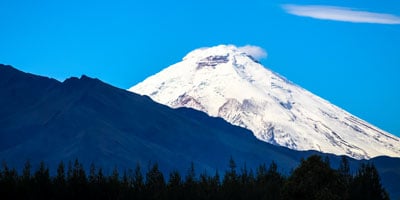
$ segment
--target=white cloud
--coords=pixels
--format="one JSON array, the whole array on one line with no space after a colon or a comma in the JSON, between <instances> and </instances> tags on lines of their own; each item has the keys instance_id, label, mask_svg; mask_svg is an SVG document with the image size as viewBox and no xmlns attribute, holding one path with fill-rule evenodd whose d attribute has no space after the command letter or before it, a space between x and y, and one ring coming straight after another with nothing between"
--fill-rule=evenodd
<instances>
[{"instance_id":1,"label":"white cloud","mask_svg":"<svg viewBox=\"0 0 400 200\"><path fill-rule=\"evenodd\" d=\"M258 60L262 59L267 57L267 52L262 48L257 46L249 45L244 45L246 46L238 47L237 47L239 51L241 51L247 54L252 56L254 58Z\"/></svg>"},{"instance_id":2,"label":"white cloud","mask_svg":"<svg viewBox=\"0 0 400 200\"><path fill-rule=\"evenodd\" d=\"M369 12L365 11L361 11L349 8L343 7L326 6L318 5L298 5L288 4L282 6L285 11L291 14L299 16L308 17L325 20L330 20L347 22L358 23L364 23L387 24L400 24L400 16L389 14Z\"/></svg>"}]
</instances>

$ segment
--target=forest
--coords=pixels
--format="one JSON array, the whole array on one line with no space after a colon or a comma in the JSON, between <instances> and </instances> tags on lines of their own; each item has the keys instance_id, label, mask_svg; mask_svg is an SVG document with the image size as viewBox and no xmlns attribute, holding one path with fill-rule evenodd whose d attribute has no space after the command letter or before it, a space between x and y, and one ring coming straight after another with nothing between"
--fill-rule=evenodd
<instances>
[{"instance_id":1,"label":"forest","mask_svg":"<svg viewBox=\"0 0 400 200\"><path fill-rule=\"evenodd\" d=\"M233 200L280 200L301 199L308 200L318 199L331 200L354 200L358 199L369 200L389 199L389 195L382 186L378 172L372 163L361 164L356 172L350 173L349 161L343 156L338 168L334 169L330 166L329 159L314 155L303 160L290 174L286 175L279 172L277 164L273 162L268 165L264 164L254 169L249 169L245 166L238 167L233 158L229 159L227 170L221 173L217 171L213 174L202 173L197 174L193 162L188 168L187 172L183 174L177 171L173 171L168 174L163 174L156 163L143 170L139 164L133 169L120 172L115 168L110 174L105 174L102 169L92 164L88 172L84 168L82 164L77 160L66 163L60 162L56 172L52 177L48 166L42 161L35 171L28 160L20 174L15 168L9 168L4 161L0 171L0 199L40 199L44 200L49 199L99 199L116 200L120 199L167 200L171 199L176 200L188 199L193 200L222 200L226 199Z\"/></svg>"}]
</instances>

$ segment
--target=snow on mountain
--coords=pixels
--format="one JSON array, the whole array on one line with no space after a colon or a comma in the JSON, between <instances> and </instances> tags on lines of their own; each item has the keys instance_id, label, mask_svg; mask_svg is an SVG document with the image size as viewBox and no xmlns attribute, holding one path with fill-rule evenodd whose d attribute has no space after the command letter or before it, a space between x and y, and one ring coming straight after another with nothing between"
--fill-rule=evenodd
<instances>
[{"instance_id":1,"label":"snow on mountain","mask_svg":"<svg viewBox=\"0 0 400 200\"><path fill-rule=\"evenodd\" d=\"M156 101L174 108L181 107L188 107L203 111L212 116L219 116L231 123L251 130L257 138L263 141L297 150L313 150L340 155L346 155L359 159L366 159L382 155L400 157L400 138L384 131L364 121L327 101L292 83L283 77L263 66L249 54L245 53L242 49L232 45L222 45L214 47L197 49L186 55L181 62L175 64L148 78L142 82L130 88L129 91L149 96Z\"/></svg>"}]
</instances>

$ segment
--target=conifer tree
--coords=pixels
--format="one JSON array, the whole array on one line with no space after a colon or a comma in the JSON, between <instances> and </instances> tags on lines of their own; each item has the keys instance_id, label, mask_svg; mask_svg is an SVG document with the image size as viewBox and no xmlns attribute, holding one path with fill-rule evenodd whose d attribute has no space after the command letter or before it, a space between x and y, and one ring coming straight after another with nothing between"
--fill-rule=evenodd
<instances>
[{"instance_id":1,"label":"conifer tree","mask_svg":"<svg viewBox=\"0 0 400 200\"><path fill-rule=\"evenodd\" d=\"M55 193L55 198L58 199L62 200L63 199L67 199L67 193L66 195L67 190L66 179L65 170L65 166L63 162L61 161L58 166L57 168L57 172L56 176L53 180L54 190L56 194Z\"/></svg>"},{"instance_id":2,"label":"conifer tree","mask_svg":"<svg viewBox=\"0 0 400 200\"><path fill-rule=\"evenodd\" d=\"M50 177L49 170L44 161L41 161L40 164L39 168L35 173L34 178L34 182L36 194L36 198L41 199L48 199L50 198L52 194L51 193L52 189L51 186L52 186Z\"/></svg>"},{"instance_id":3,"label":"conifer tree","mask_svg":"<svg viewBox=\"0 0 400 200\"><path fill-rule=\"evenodd\" d=\"M164 197L165 183L164 177L159 168L157 163L155 163L149 170L146 174L146 185L145 183L146 194L149 199L155 199L153 200L159 199L163 199Z\"/></svg>"},{"instance_id":4,"label":"conifer tree","mask_svg":"<svg viewBox=\"0 0 400 200\"><path fill-rule=\"evenodd\" d=\"M145 190L144 182L144 178L142 174L140 165L138 162L135 168L134 173L131 177L131 184L133 188L135 199L141 199L143 198L144 188Z\"/></svg>"},{"instance_id":5,"label":"conifer tree","mask_svg":"<svg viewBox=\"0 0 400 200\"><path fill-rule=\"evenodd\" d=\"M215 175L213 177L209 178L209 184L212 191L211 190L212 197L211 195L210 199L222 199L221 192L221 179L218 170L216 170Z\"/></svg>"},{"instance_id":6,"label":"conifer tree","mask_svg":"<svg viewBox=\"0 0 400 200\"><path fill-rule=\"evenodd\" d=\"M110 193L109 196L112 197L119 199L120 198L121 188L119 177L119 173L117 167L114 167L114 168L111 175L108 179L108 189Z\"/></svg>"},{"instance_id":7,"label":"conifer tree","mask_svg":"<svg viewBox=\"0 0 400 200\"><path fill-rule=\"evenodd\" d=\"M97 177L96 171L96 167L94 163L91 163L89 171L88 182L91 184L95 184L96 182L96 175Z\"/></svg>"},{"instance_id":8,"label":"conifer tree","mask_svg":"<svg viewBox=\"0 0 400 200\"><path fill-rule=\"evenodd\" d=\"M236 199L240 199L240 187L239 182L238 175L236 171L236 164L232 157L231 157L229 161L229 168L227 172L225 173L222 185L223 198L228 199L232 199L232 200Z\"/></svg>"},{"instance_id":9,"label":"conifer tree","mask_svg":"<svg viewBox=\"0 0 400 200\"><path fill-rule=\"evenodd\" d=\"M183 190L183 184L181 176L178 171L175 171L175 170L170 173L169 180L167 186L168 195L168 199L180 200L184 199Z\"/></svg>"},{"instance_id":10,"label":"conifer tree","mask_svg":"<svg viewBox=\"0 0 400 200\"><path fill-rule=\"evenodd\" d=\"M187 171L183 188L184 196L185 199L191 198L191 199L195 200L199 198L199 196L197 190L197 183L195 171L194 164L192 161L189 168Z\"/></svg>"},{"instance_id":11,"label":"conifer tree","mask_svg":"<svg viewBox=\"0 0 400 200\"><path fill-rule=\"evenodd\" d=\"M301 200L324 199L328 200L331 199L340 199L340 194L343 190L338 182L339 178L335 170L331 169L328 162L323 161L321 157L317 155L313 155L306 160L302 160L300 164L293 172L285 185L284 192L284 199L297 199Z\"/></svg>"},{"instance_id":12,"label":"conifer tree","mask_svg":"<svg viewBox=\"0 0 400 200\"><path fill-rule=\"evenodd\" d=\"M341 185L343 189L343 191L341 197L343 199L349 199L350 185L350 184L352 181L352 176L350 173L350 165L348 159L344 156L341 157L341 163L340 161L339 167L337 171L339 176L339 182Z\"/></svg>"},{"instance_id":13,"label":"conifer tree","mask_svg":"<svg viewBox=\"0 0 400 200\"><path fill-rule=\"evenodd\" d=\"M240 172L240 174L238 174L239 178L239 183L240 195L241 199L254 199L256 198L255 191L255 180L254 175L251 169L249 171L246 164L246 162L241 169Z\"/></svg>"},{"instance_id":14,"label":"conifer tree","mask_svg":"<svg viewBox=\"0 0 400 200\"><path fill-rule=\"evenodd\" d=\"M133 199L132 186L131 188L130 179L130 175L128 174L132 174L132 170L124 170L122 177L122 181L121 179L119 186L120 184L121 199Z\"/></svg>"},{"instance_id":15,"label":"conifer tree","mask_svg":"<svg viewBox=\"0 0 400 200\"><path fill-rule=\"evenodd\" d=\"M17 187L18 181L17 183L18 175L17 170L14 168L9 168L6 162L3 162L3 180L0 184L1 191L5 199L16 199L18 195L17 194Z\"/></svg>"},{"instance_id":16,"label":"conifer tree","mask_svg":"<svg viewBox=\"0 0 400 200\"><path fill-rule=\"evenodd\" d=\"M17 189L16 191L17 184L17 180L18 176L17 171L13 168L10 169L5 161L2 164L3 168L1 173L0 186L0 194L6 199L13 199L17 198Z\"/></svg>"},{"instance_id":17,"label":"conifer tree","mask_svg":"<svg viewBox=\"0 0 400 200\"><path fill-rule=\"evenodd\" d=\"M104 198L109 198L108 195L107 179L103 172L103 170L101 167L97 170L96 181L96 185L95 191L97 195L95 195L99 198L106 199Z\"/></svg>"},{"instance_id":18,"label":"conifer tree","mask_svg":"<svg viewBox=\"0 0 400 200\"><path fill-rule=\"evenodd\" d=\"M31 167L32 167L30 162L31 161L27 160L24 165L24 167L22 173L22 180L25 181L30 181L31 177Z\"/></svg>"},{"instance_id":19,"label":"conifer tree","mask_svg":"<svg viewBox=\"0 0 400 200\"><path fill-rule=\"evenodd\" d=\"M278 168L276 163L273 161L270 165L267 172L266 177L265 188L264 190L267 198L273 200L277 200L282 198L281 195L282 195L283 187L285 183L285 180L283 176L278 172Z\"/></svg>"},{"instance_id":20,"label":"conifer tree","mask_svg":"<svg viewBox=\"0 0 400 200\"><path fill-rule=\"evenodd\" d=\"M206 171L204 171L204 172L200 174L198 181L198 190L197 188L198 198L201 199L211 199L214 194L213 195L213 191L211 187L211 177L209 176L208 175Z\"/></svg>"},{"instance_id":21,"label":"conifer tree","mask_svg":"<svg viewBox=\"0 0 400 200\"><path fill-rule=\"evenodd\" d=\"M370 163L367 164L363 163L359 168L351 184L350 189L350 199L378 200L385 200L389 199L389 195L382 186L379 175L374 165Z\"/></svg>"},{"instance_id":22,"label":"conifer tree","mask_svg":"<svg viewBox=\"0 0 400 200\"><path fill-rule=\"evenodd\" d=\"M31 168L32 168L31 164L29 160L27 160L24 165L24 167L22 171L22 177L19 178L18 183L19 181L18 186L17 191L18 189L18 195L20 199L27 199L31 198L28 195L32 193L32 189L33 185L32 181Z\"/></svg>"}]
</instances>

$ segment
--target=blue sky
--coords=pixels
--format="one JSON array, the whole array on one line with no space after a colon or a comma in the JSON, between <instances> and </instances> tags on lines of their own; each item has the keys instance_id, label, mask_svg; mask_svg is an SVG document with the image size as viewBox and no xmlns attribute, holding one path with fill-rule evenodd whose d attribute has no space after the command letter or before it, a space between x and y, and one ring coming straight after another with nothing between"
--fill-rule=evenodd
<instances>
[{"instance_id":1,"label":"blue sky","mask_svg":"<svg viewBox=\"0 0 400 200\"><path fill-rule=\"evenodd\" d=\"M126 89L166 67L181 60L188 52L196 48L221 44L248 45L258 45L268 52L268 57L260 61L266 66L299 85L383 129L400 136L400 121L398 115L400 111L400 45L400 2L396 0L330 1L264 1L213 1L209 0L195 1L143 1L106 1L102 0L90 1L0 0L0 63L9 64L21 70L62 80L68 77L84 74L101 79L115 86Z\"/></svg>"}]
</instances>

